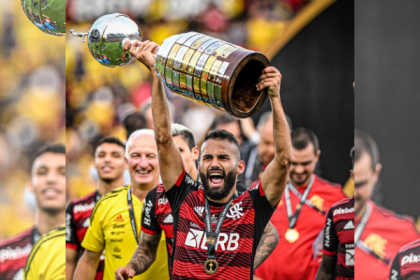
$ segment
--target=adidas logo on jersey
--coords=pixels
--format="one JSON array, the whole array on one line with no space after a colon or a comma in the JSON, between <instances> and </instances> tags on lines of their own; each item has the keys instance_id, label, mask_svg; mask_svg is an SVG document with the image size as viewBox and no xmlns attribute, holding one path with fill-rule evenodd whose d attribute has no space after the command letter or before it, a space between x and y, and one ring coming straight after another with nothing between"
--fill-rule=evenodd
<instances>
[{"instance_id":1,"label":"adidas logo on jersey","mask_svg":"<svg viewBox=\"0 0 420 280\"><path fill-rule=\"evenodd\" d=\"M220 233L216 245L216 250L229 251L235 251L239 247L239 243L240 235L237 233ZM185 241L185 245L190 247L204 249L202 250L207 250L207 240L205 232L198 230L190 228L187 237Z\"/></svg>"},{"instance_id":2,"label":"adidas logo on jersey","mask_svg":"<svg viewBox=\"0 0 420 280\"><path fill-rule=\"evenodd\" d=\"M204 208L205 207L194 207L195 212L201 217L203 216Z\"/></svg>"},{"instance_id":3,"label":"adidas logo on jersey","mask_svg":"<svg viewBox=\"0 0 420 280\"><path fill-rule=\"evenodd\" d=\"M115 222L124 222L124 218L123 220L121 213L114 221Z\"/></svg>"},{"instance_id":4,"label":"adidas logo on jersey","mask_svg":"<svg viewBox=\"0 0 420 280\"><path fill-rule=\"evenodd\" d=\"M407 264L420 263L420 254L418 255L416 255L412 253L408 256L404 256L402 259L401 263L401 267L402 267Z\"/></svg>"},{"instance_id":5,"label":"adidas logo on jersey","mask_svg":"<svg viewBox=\"0 0 420 280\"><path fill-rule=\"evenodd\" d=\"M350 220L344 227L343 229L345 230L348 229L354 229L354 225L352 220Z\"/></svg>"},{"instance_id":6,"label":"adidas logo on jersey","mask_svg":"<svg viewBox=\"0 0 420 280\"><path fill-rule=\"evenodd\" d=\"M173 218L172 214L170 214L164 219L163 223L168 224L172 224L173 222Z\"/></svg>"},{"instance_id":7,"label":"adidas logo on jersey","mask_svg":"<svg viewBox=\"0 0 420 280\"><path fill-rule=\"evenodd\" d=\"M82 227L86 228L89 227L90 218L87 218L83 223Z\"/></svg>"}]
</instances>

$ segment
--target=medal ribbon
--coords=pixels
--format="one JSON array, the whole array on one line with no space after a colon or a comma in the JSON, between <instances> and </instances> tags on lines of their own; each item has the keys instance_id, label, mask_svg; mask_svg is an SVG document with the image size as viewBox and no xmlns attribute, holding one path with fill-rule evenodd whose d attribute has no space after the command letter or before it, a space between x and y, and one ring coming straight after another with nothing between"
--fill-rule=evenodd
<instances>
[{"instance_id":1,"label":"medal ribbon","mask_svg":"<svg viewBox=\"0 0 420 280\"><path fill-rule=\"evenodd\" d=\"M359 244L358 243L363 232L370 215L371 211L371 207L369 203L368 202L366 209L365 213L364 213L360 222L356 227L355 232L355 236L354 238L355 244Z\"/></svg>"},{"instance_id":2,"label":"medal ribbon","mask_svg":"<svg viewBox=\"0 0 420 280\"><path fill-rule=\"evenodd\" d=\"M360 222L357 226L355 230L355 243L357 247L369 254L379 259L387 264L390 264L391 260L387 259L389 258L384 258L380 256L369 248L360 238L363 232L371 213L371 206L368 202L366 209L365 213L364 213Z\"/></svg>"},{"instance_id":3,"label":"medal ribbon","mask_svg":"<svg viewBox=\"0 0 420 280\"><path fill-rule=\"evenodd\" d=\"M220 233L223 222L226 217L228 211L234 198L237 196L235 195L228 201L230 202L226 203L221 213L216 225L214 232L213 233L211 218L210 208L209 203L207 197L205 197L205 224L207 240L208 254L208 259L215 259L215 252L217 240Z\"/></svg>"},{"instance_id":4,"label":"medal ribbon","mask_svg":"<svg viewBox=\"0 0 420 280\"><path fill-rule=\"evenodd\" d=\"M137 244L139 243L138 237L137 230L136 222L134 212L132 199L131 186L130 186L128 190L127 198L128 208L130 216L130 220L132 229L136 240Z\"/></svg>"},{"instance_id":5,"label":"medal ribbon","mask_svg":"<svg viewBox=\"0 0 420 280\"><path fill-rule=\"evenodd\" d=\"M292 209L290 197L289 188L290 182L286 187L285 191L286 205L287 213L289 221L289 228L292 229L295 227L298 218L303 205L312 187L314 180L313 176L311 176L311 179L306 189L303 194L300 198L299 207L297 207L296 211L293 215L292 213Z\"/></svg>"},{"instance_id":6,"label":"medal ribbon","mask_svg":"<svg viewBox=\"0 0 420 280\"><path fill-rule=\"evenodd\" d=\"M310 200L305 199L304 203L308 206L321 213L325 215L327 214L326 212L318 208L309 201ZM303 196L299 193L299 192L293 185L289 183L288 185L290 190L297 196L300 198Z\"/></svg>"}]
</instances>

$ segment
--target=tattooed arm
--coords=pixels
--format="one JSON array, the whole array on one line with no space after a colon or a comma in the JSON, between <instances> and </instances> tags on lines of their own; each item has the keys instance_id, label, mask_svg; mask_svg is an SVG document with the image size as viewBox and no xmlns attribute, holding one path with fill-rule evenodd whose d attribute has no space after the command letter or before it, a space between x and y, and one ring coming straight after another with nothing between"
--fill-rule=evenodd
<instances>
[{"instance_id":1,"label":"tattooed arm","mask_svg":"<svg viewBox=\"0 0 420 280\"><path fill-rule=\"evenodd\" d=\"M261 239L257 248L255 257L254 262L254 270L264 262L272 252L274 250L278 243L279 239L278 233L274 226L269 221L262 235Z\"/></svg>"},{"instance_id":2,"label":"tattooed arm","mask_svg":"<svg viewBox=\"0 0 420 280\"><path fill-rule=\"evenodd\" d=\"M131 260L127 266L120 268L115 272L117 280L125 280L131 278L144 272L150 267L155 260L159 243L161 238L161 233L153 235L152 234L148 234L142 231L140 237L139 244Z\"/></svg>"},{"instance_id":3,"label":"tattooed arm","mask_svg":"<svg viewBox=\"0 0 420 280\"><path fill-rule=\"evenodd\" d=\"M337 256L335 255L328 255L324 254L323 256L321 265L319 269L315 280L327 280L334 279L334 273L336 262Z\"/></svg>"}]
</instances>

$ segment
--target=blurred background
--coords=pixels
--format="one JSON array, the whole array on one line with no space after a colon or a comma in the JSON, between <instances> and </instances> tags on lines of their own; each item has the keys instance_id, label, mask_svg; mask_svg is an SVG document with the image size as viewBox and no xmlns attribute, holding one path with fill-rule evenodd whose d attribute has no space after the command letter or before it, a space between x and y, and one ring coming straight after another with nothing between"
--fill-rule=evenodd
<instances>
[{"instance_id":1,"label":"blurred background","mask_svg":"<svg viewBox=\"0 0 420 280\"><path fill-rule=\"evenodd\" d=\"M177 0L137 1L67 0L67 32L65 39L42 34L25 16L18 1L0 2L0 114L0 224L0 240L31 226L34 220L33 210L34 201L24 188L29 178L30 159L37 148L47 142L64 142L67 148L67 188L69 200L91 192L95 187L95 170L91 169L93 144L104 136L113 135L125 141L127 132L124 126L134 123L136 127L152 127L150 103L151 87L149 74L146 68L136 62L125 67L112 69L100 65L89 53L86 43L71 35L68 31L87 32L94 21L102 15L116 12L125 13L137 22L145 38L161 44L164 39L172 35L192 31L200 32L252 50L263 52L283 74L282 91L282 102L294 128L303 126L311 129L319 136L322 153L317 173L326 179L344 185L348 180L350 167L349 150L353 146L354 104L352 84L354 77L354 0L226 0L181 1ZM239 120L215 110L180 97L168 91L167 95L172 104L173 120L192 128L197 144L201 142L205 133L212 128L227 128L240 139L242 148L257 146L260 138L258 123L264 120L262 114L270 109L269 101L251 118Z\"/></svg>"},{"instance_id":2,"label":"blurred background","mask_svg":"<svg viewBox=\"0 0 420 280\"><path fill-rule=\"evenodd\" d=\"M29 180L29 175L31 160L35 151L45 143L56 142L65 143L65 107L64 103L65 73L65 61L64 57L65 39L44 34L26 18L19 1L0 1L0 130L0 239L13 235L33 225L35 201L30 193L25 192L25 187Z\"/></svg>"},{"instance_id":3,"label":"blurred background","mask_svg":"<svg viewBox=\"0 0 420 280\"><path fill-rule=\"evenodd\" d=\"M356 17L355 26L355 45L356 49L355 64L356 87L355 92L355 127L365 131L371 135L378 145L383 168L373 198L378 203L400 214L410 215L416 219L420 229L420 208L419 204L420 192L418 175L420 152L419 146L420 134L417 122L420 118L420 96L419 92L420 84L420 54L418 50L420 43L420 26L418 22L419 1L407 1L403 5L391 0L373 0L369 1L357 2L355 8Z\"/></svg>"},{"instance_id":4,"label":"blurred background","mask_svg":"<svg viewBox=\"0 0 420 280\"><path fill-rule=\"evenodd\" d=\"M304 126L314 130L320 139L322 152L319 172L326 179L343 184L348 181L350 167L349 152L353 144L353 48L354 44L353 21L353 1L305 0L205 0L201 1L185 0L130 1L95 1L67 0L67 30L73 29L77 32L87 32L95 20L105 14L118 12L129 15L140 27L144 40L151 40L161 44L164 39L172 35L192 31L203 33L249 49L265 53L283 74L282 95L283 105L294 127ZM68 31L66 49L66 130L68 186L70 198L81 196L95 189L95 182L92 178L92 146L101 137L110 135L125 139L124 121L131 122L126 117L137 113L137 126L152 128L150 104L151 88L149 73L139 62L120 68L107 68L98 63L90 54L86 45L80 38L72 37ZM251 118L239 121L223 115L218 111L185 99L167 91L167 95L173 106L173 121L188 126L193 132L197 143L201 142L205 133L211 128L229 127L243 142L240 146L255 145L259 140L258 123L263 112L271 109L268 102Z\"/></svg>"}]
</instances>

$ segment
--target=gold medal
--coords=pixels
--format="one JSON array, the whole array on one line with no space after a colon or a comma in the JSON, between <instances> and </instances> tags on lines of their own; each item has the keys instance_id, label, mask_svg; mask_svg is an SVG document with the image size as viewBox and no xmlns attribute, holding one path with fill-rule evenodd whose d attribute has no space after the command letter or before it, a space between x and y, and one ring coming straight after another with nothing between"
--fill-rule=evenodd
<instances>
[{"instance_id":1,"label":"gold medal","mask_svg":"<svg viewBox=\"0 0 420 280\"><path fill-rule=\"evenodd\" d=\"M290 243L293 243L299 239L299 234L297 230L293 228L294 229L288 228L285 235L285 239Z\"/></svg>"},{"instance_id":2,"label":"gold medal","mask_svg":"<svg viewBox=\"0 0 420 280\"><path fill-rule=\"evenodd\" d=\"M205 262L204 267L204 269L206 273L211 275L216 273L218 269L218 264L216 260L214 259L209 259Z\"/></svg>"}]
</instances>

